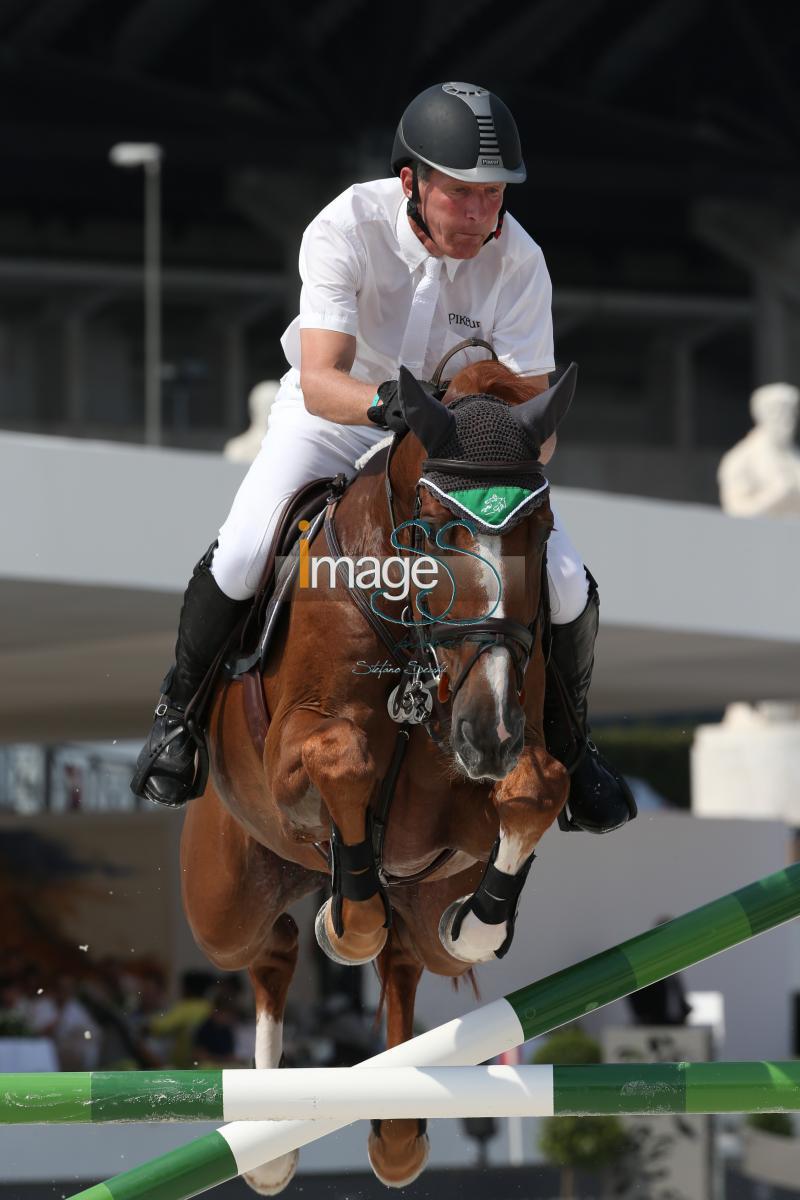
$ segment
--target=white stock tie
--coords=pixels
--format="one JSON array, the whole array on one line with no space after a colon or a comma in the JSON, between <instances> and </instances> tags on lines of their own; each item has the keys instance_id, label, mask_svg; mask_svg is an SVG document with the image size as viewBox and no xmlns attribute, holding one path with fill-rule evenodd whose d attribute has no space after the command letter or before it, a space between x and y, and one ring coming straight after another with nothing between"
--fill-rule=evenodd
<instances>
[{"instance_id":1,"label":"white stock tie","mask_svg":"<svg viewBox=\"0 0 800 1200\"><path fill-rule=\"evenodd\" d=\"M403 339L399 360L415 377L421 377L429 342L432 324L439 296L442 269L444 265L443 259L430 256L424 262L424 272L415 290Z\"/></svg>"}]
</instances>

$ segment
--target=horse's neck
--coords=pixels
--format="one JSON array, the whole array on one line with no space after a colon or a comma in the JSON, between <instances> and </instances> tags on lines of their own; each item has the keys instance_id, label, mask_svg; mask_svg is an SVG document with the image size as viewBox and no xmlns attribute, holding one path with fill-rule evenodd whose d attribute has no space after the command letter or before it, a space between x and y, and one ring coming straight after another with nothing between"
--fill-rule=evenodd
<instances>
[{"instance_id":1,"label":"horse's neck","mask_svg":"<svg viewBox=\"0 0 800 1200\"><path fill-rule=\"evenodd\" d=\"M375 555L394 555L399 552L391 544L393 525L387 495L385 469L373 473L362 474L353 483L340 503L340 515L337 524L341 526L340 539L348 554ZM390 478L395 522L399 524L412 516L413 486L409 481L415 474L416 462L412 462L404 441L397 449L390 464Z\"/></svg>"}]
</instances>

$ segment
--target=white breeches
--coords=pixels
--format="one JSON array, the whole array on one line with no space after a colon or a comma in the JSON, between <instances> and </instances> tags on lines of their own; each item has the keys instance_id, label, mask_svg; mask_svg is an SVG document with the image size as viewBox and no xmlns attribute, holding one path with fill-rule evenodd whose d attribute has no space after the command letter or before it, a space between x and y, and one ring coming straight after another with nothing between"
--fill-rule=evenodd
<instances>
[{"instance_id":1,"label":"white breeches","mask_svg":"<svg viewBox=\"0 0 800 1200\"><path fill-rule=\"evenodd\" d=\"M255 592L283 506L290 496L301 486L317 478L332 476L340 472L352 474L356 460L385 436L385 431L373 426L340 425L306 412L296 370L285 375L270 412L267 434L236 495L228 517L219 532L219 540L210 569L221 590L233 600L249 599ZM566 624L581 614L588 598L588 584L581 559L554 513L555 526L548 542L548 573L553 624Z\"/></svg>"}]
</instances>

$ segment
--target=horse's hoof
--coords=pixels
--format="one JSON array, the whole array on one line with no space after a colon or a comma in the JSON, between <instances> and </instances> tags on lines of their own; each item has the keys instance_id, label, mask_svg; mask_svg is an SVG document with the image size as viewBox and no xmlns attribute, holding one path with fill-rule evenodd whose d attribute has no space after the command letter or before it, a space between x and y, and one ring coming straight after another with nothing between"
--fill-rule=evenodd
<instances>
[{"instance_id":1,"label":"horse's hoof","mask_svg":"<svg viewBox=\"0 0 800 1200\"><path fill-rule=\"evenodd\" d=\"M345 953L346 948L334 932L330 913L331 903L330 898L322 905L317 914L315 922L315 933L318 944L327 957L339 965L356 966L367 964L377 958L386 943L388 932L384 927L379 927L372 936L350 934L350 940L356 944L357 955L348 958ZM344 938L348 939L348 934L345 930Z\"/></svg>"},{"instance_id":2,"label":"horse's hoof","mask_svg":"<svg viewBox=\"0 0 800 1200\"><path fill-rule=\"evenodd\" d=\"M370 1164L376 1177L387 1187L402 1188L414 1182L424 1170L430 1156L430 1143L426 1133L418 1135L419 1123L415 1118L381 1122L382 1134L378 1135L372 1130L368 1142L368 1153Z\"/></svg>"},{"instance_id":3,"label":"horse's hoof","mask_svg":"<svg viewBox=\"0 0 800 1200\"><path fill-rule=\"evenodd\" d=\"M457 913L470 897L465 896L451 903L443 913L438 926L438 933L441 944L450 956L458 960L472 965L494 960L496 950L502 946L506 936L506 922L495 925L488 925L478 919L473 912L469 911L463 920L457 940L452 937L452 929Z\"/></svg>"},{"instance_id":4,"label":"horse's hoof","mask_svg":"<svg viewBox=\"0 0 800 1200\"><path fill-rule=\"evenodd\" d=\"M259 1167L255 1170L244 1174L243 1178L250 1188L260 1195L270 1196L278 1194L286 1188L295 1174L299 1158L298 1149L293 1151Z\"/></svg>"}]
</instances>

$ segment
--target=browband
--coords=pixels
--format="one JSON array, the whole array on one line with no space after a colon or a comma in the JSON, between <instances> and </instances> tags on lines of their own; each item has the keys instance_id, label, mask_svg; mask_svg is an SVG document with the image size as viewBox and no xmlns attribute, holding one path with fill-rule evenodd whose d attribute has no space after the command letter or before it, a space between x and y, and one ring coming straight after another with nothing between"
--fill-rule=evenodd
<instances>
[{"instance_id":1,"label":"browband","mask_svg":"<svg viewBox=\"0 0 800 1200\"><path fill-rule=\"evenodd\" d=\"M498 475L503 476L542 475L541 464L535 460L527 462L511 463L504 461L475 462L451 459L427 458L422 465L423 474L433 470L461 476L472 476L481 478Z\"/></svg>"}]
</instances>

